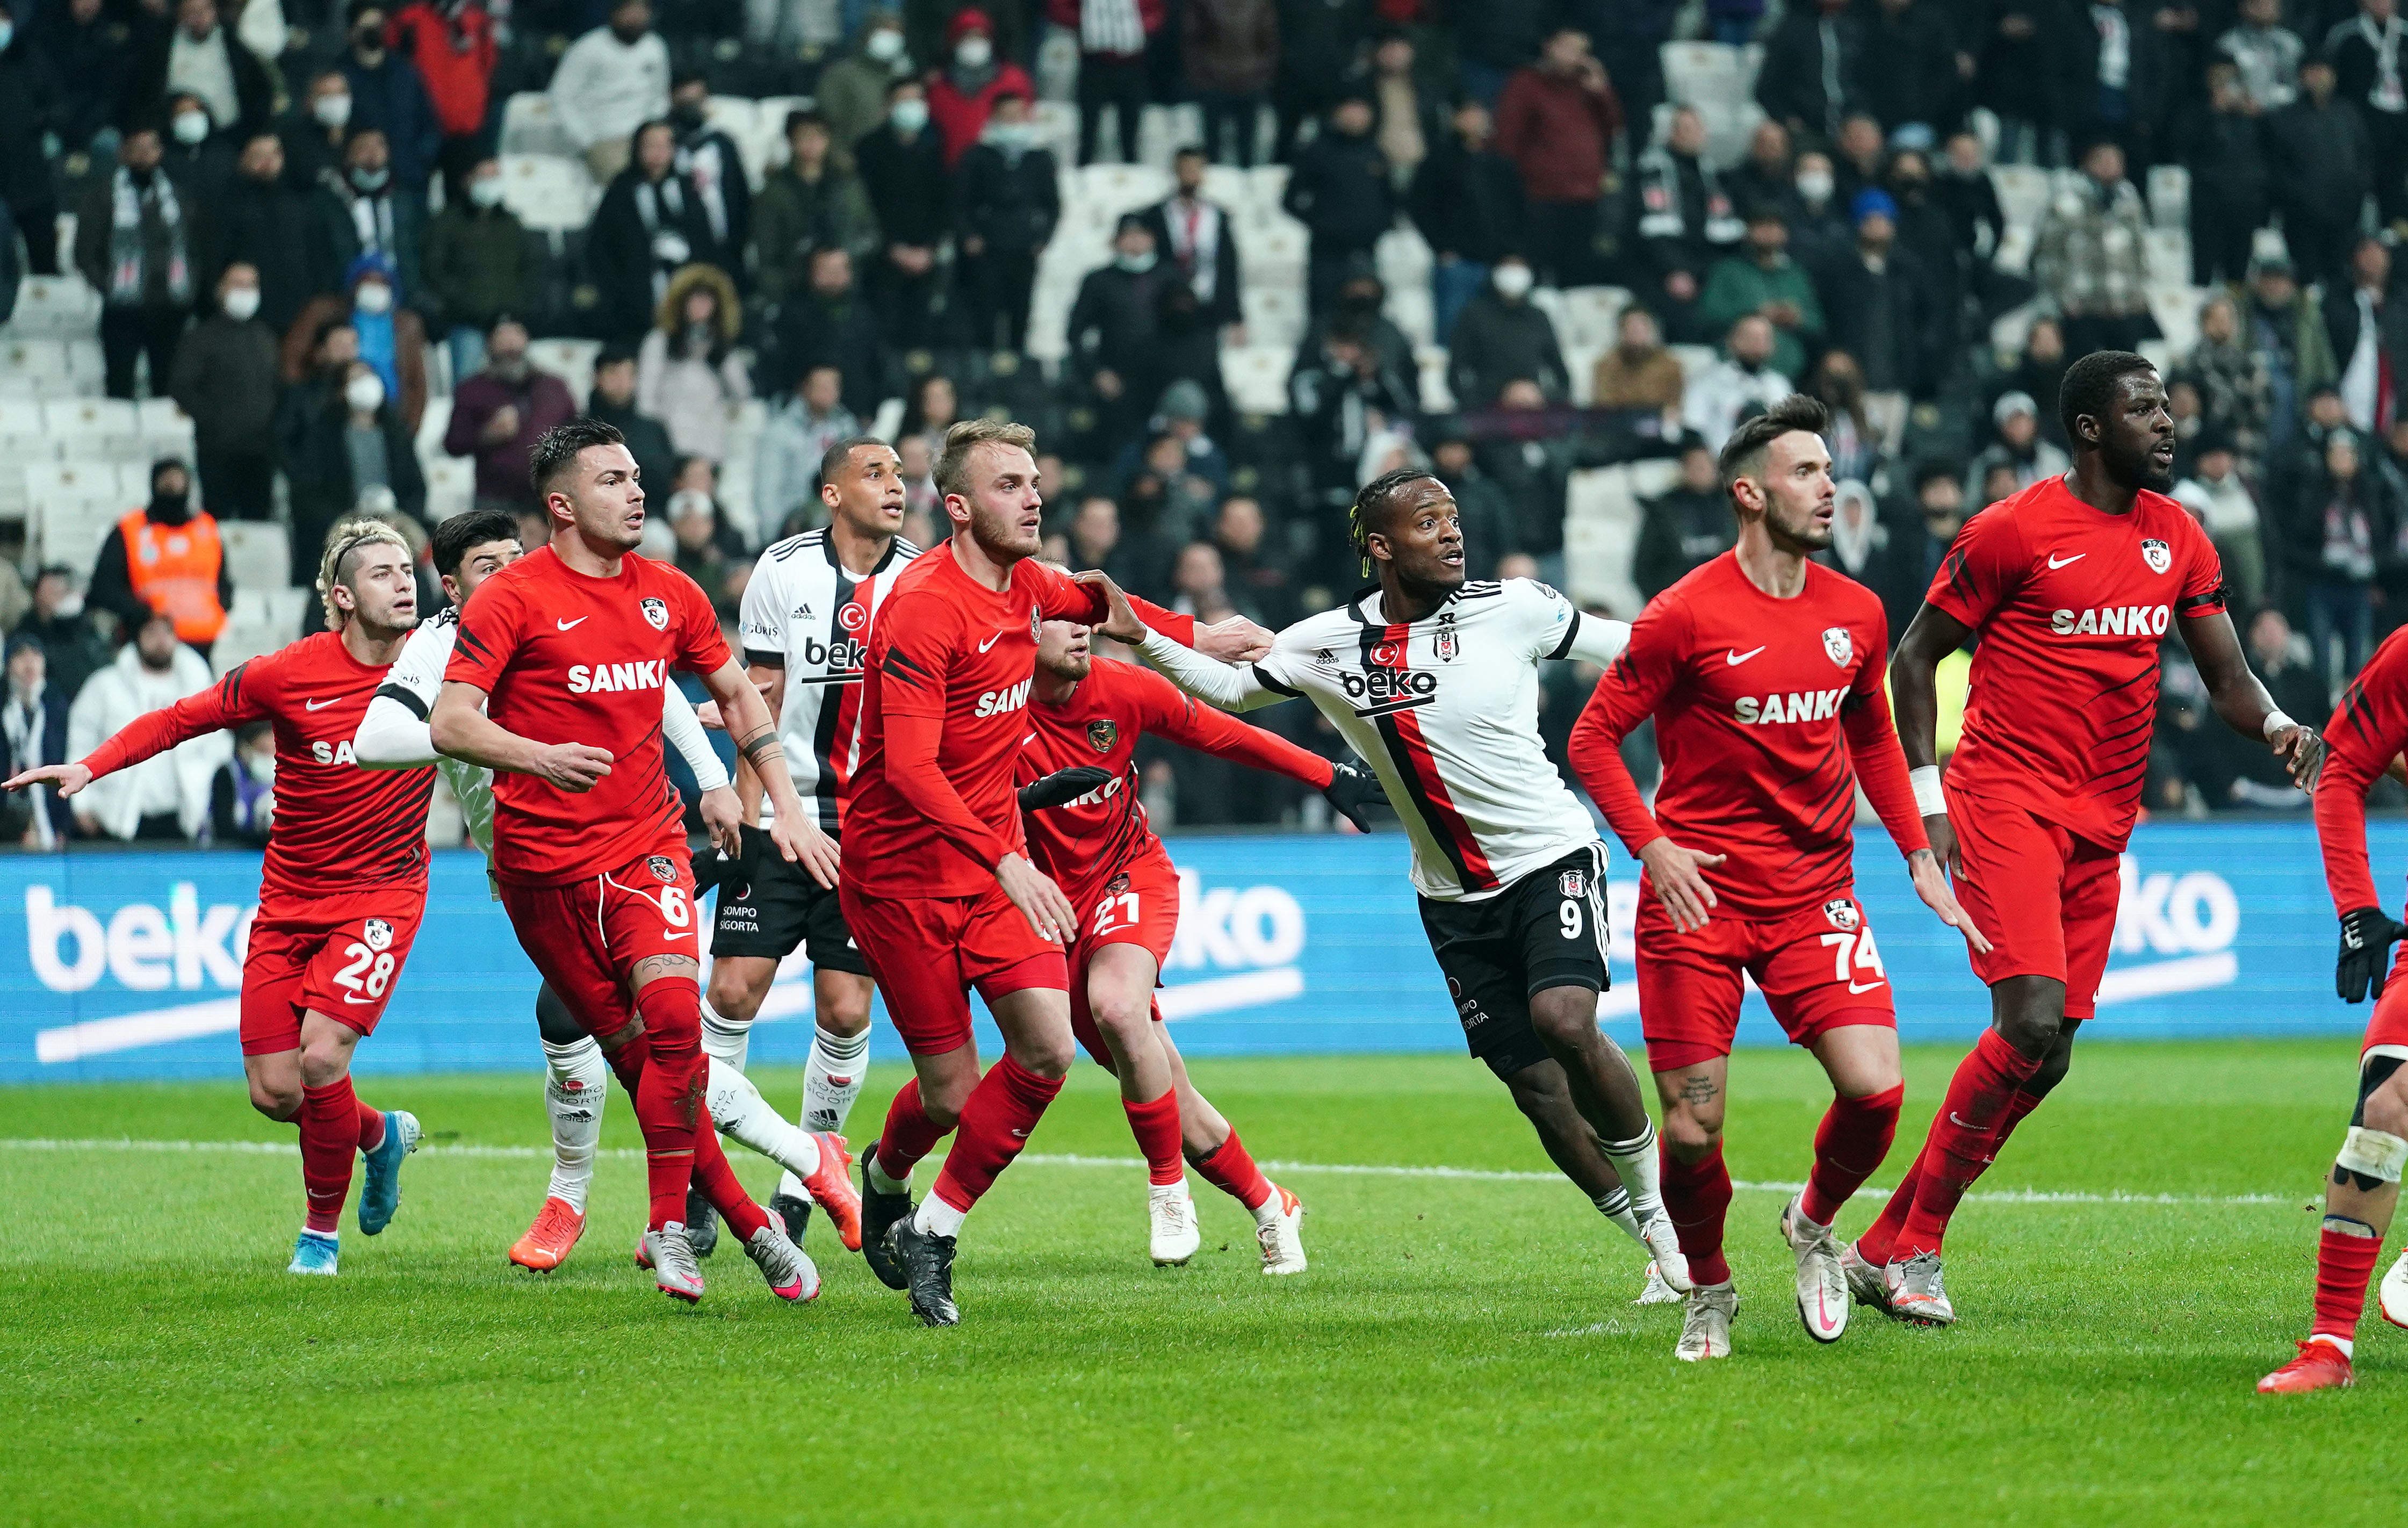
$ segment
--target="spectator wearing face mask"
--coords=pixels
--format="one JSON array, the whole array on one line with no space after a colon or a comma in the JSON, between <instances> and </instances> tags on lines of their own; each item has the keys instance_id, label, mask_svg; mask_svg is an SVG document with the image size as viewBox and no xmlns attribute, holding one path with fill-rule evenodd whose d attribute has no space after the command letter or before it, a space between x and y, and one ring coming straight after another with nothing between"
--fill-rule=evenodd
<instances>
[{"instance_id":1,"label":"spectator wearing face mask","mask_svg":"<svg viewBox=\"0 0 2408 1528\"><path fill-rule=\"evenodd\" d=\"M347 324L358 336L357 357L378 373L405 426L413 432L423 413L428 388L424 358L426 333L423 321L414 310L398 305L392 267L380 255L367 252L353 259L345 274L348 297L318 297L306 306L283 338L282 364L287 381L301 381L309 369L309 355L329 324Z\"/></svg>"},{"instance_id":2,"label":"spectator wearing face mask","mask_svg":"<svg viewBox=\"0 0 2408 1528\"><path fill-rule=\"evenodd\" d=\"M615 0L608 14L608 24L580 35L563 53L549 90L556 115L597 182L609 183L630 161L632 135L645 122L661 118L668 109L671 68L666 45L653 30L649 0Z\"/></svg>"},{"instance_id":3,"label":"spectator wearing face mask","mask_svg":"<svg viewBox=\"0 0 2408 1528\"><path fill-rule=\"evenodd\" d=\"M278 136L283 150L284 171L288 183L304 192L313 191L324 179L341 179L346 146L355 109L351 81L341 68L330 65L310 78L305 92L279 123Z\"/></svg>"},{"instance_id":4,"label":"spectator wearing face mask","mask_svg":"<svg viewBox=\"0 0 2408 1528\"><path fill-rule=\"evenodd\" d=\"M60 94L57 130L63 150L70 153L87 150L98 134L112 124L120 111L129 60L122 24L105 13L104 0L66 0L43 7L21 21L15 18L22 6L8 6L10 36L24 36ZM0 200L15 207L26 193L39 190L22 171L36 161L24 159L6 130L0 130L0 164L19 179L16 184L0 183ZM20 93L12 83L0 88L0 105L39 104L39 94ZM0 58L0 79L8 74L5 58ZM22 202L29 211L38 199Z\"/></svg>"},{"instance_id":5,"label":"spectator wearing face mask","mask_svg":"<svg viewBox=\"0 0 2408 1528\"><path fill-rule=\"evenodd\" d=\"M998 94L982 136L963 156L955 179L956 290L968 295L974 345L1018 351L1025 342L1039 259L1060 220L1057 165L1052 151L1037 146L1026 96L1007 93Z\"/></svg>"},{"instance_id":6,"label":"spectator wearing face mask","mask_svg":"<svg viewBox=\"0 0 2408 1528\"><path fill-rule=\"evenodd\" d=\"M306 423L287 472L291 493L294 582L300 587L314 581L327 530L360 508L363 497L375 488L390 491L399 511L416 520L423 517L426 491L410 433L391 405L381 377L364 361L351 364L339 390Z\"/></svg>"},{"instance_id":7,"label":"spectator wearing face mask","mask_svg":"<svg viewBox=\"0 0 2408 1528\"><path fill-rule=\"evenodd\" d=\"M189 467L178 458L162 458L152 465L150 499L145 507L127 512L103 543L91 582L90 604L116 617L121 634L136 630L155 614L172 622L172 635L206 655L223 626L234 594L216 520L207 511L193 506Z\"/></svg>"},{"instance_id":8,"label":"spectator wearing face mask","mask_svg":"<svg viewBox=\"0 0 2408 1528\"><path fill-rule=\"evenodd\" d=\"M1472 298L1460 314L1452 336L1449 370L1451 387L1458 399L1494 398L1509 381L1521 377L1535 380L1551 402L1562 402L1569 396L1569 379L1554 324L1547 313L1527 300L1535 278L1527 262L1517 254L1507 254L1495 264L1489 288Z\"/></svg>"},{"instance_id":9,"label":"spectator wearing face mask","mask_svg":"<svg viewBox=\"0 0 2408 1528\"><path fill-rule=\"evenodd\" d=\"M284 150L274 132L254 134L243 146L236 175L221 195L196 209L201 280L213 289L228 266L238 261L256 270L261 295L260 319L280 334L285 333L306 303L321 290L320 251L312 236L308 203L283 179Z\"/></svg>"},{"instance_id":10,"label":"spectator wearing face mask","mask_svg":"<svg viewBox=\"0 0 2408 1528\"><path fill-rule=\"evenodd\" d=\"M1140 215L1123 214L1113 239L1113 262L1084 276L1069 316L1068 331L1071 364L1098 400L1100 439L1107 451L1115 451L1134 436L1151 402L1158 393L1154 350L1159 286L1178 278L1176 270L1161 267L1152 234Z\"/></svg>"},{"instance_id":11,"label":"spectator wearing face mask","mask_svg":"<svg viewBox=\"0 0 2408 1528\"><path fill-rule=\"evenodd\" d=\"M69 802L79 835L129 841L179 841L196 837L206 821L211 778L231 748L223 732L195 737L141 763L94 780ZM92 677L68 710L67 752L79 759L143 714L174 705L216 682L205 659L179 641L172 622L165 616L145 616L136 623L113 662Z\"/></svg>"},{"instance_id":12,"label":"spectator wearing face mask","mask_svg":"<svg viewBox=\"0 0 2408 1528\"><path fill-rule=\"evenodd\" d=\"M77 268L104 299L99 327L108 397L133 399L137 359L148 358L151 391L165 392L179 336L193 309L197 288L188 208L173 181L160 169L161 143L157 128L145 125L128 132L121 144L118 167L93 189L79 215L75 254Z\"/></svg>"},{"instance_id":13,"label":"spectator wearing face mask","mask_svg":"<svg viewBox=\"0 0 2408 1528\"><path fill-rule=\"evenodd\" d=\"M396 183L382 131L355 126L347 136L343 175L322 179L312 196L325 269L349 273L363 256L380 256L403 297L418 289L425 217L424 197Z\"/></svg>"},{"instance_id":14,"label":"spectator wearing face mask","mask_svg":"<svg viewBox=\"0 0 2408 1528\"><path fill-rule=\"evenodd\" d=\"M265 720L249 722L235 731L233 752L217 769L211 780L210 800L205 841L219 847L264 847L269 839L275 810L274 782L276 748L272 723Z\"/></svg>"},{"instance_id":15,"label":"spectator wearing face mask","mask_svg":"<svg viewBox=\"0 0 2408 1528\"><path fill-rule=\"evenodd\" d=\"M715 256L697 253L696 258L710 258L735 278L744 271L740 253L751 238L751 186L738 145L727 133L711 124L708 114L710 89L704 75L683 70L673 81L668 120L676 137L678 170L693 188L710 229Z\"/></svg>"},{"instance_id":16,"label":"spectator wearing face mask","mask_svg":"<svg viewBox=\"0 0 2408 1528\"><path fill-rule=\"evenodd\" d=\"M220 519L263 521L271 517L275 464L271 447L280 378L278 336L258 317L261 302L258 274L249 264L237 263L225 269L215 293L215 309L181 338L168 391L194 424L197 464Z\"/></svg>"},{"instance_id":17,"label":"spectator wearing face mask","mask_svg":"<svg viewBox=\"0 0 2408 1528\"><path fill-rule=\"evenodd\" d=\"M44 567L35 578L30 593L31 607L14 627L10 635L38 640L47 655L49 681L70 701L89 676L109 660L109 649L86 605L77 573L63 565Z\"/></svg>"},{"instance_id":18,"label":"spectator wearing face mask","mask_svg":"<svg viewBox=\"0 0 2408 1528\"><path fill-rule=\"evenodd\" d=\"M177 0L175 26L152 33L138 43L123 98L127 112L148 113L175 93L191 92L206 104L215 130L246 137L269 126L276 92L262 62L222 24L216 0Z\"/></svg>"},{"instance_id":19,"label":"spectator wearing face mask","mask_svg":"<svg viewBox=\"0 0 2408 1528\"><path fill-rule=\"evenodd\" d=\"M177 184L190 206L197 211L213 204L235 175L238 150L232 136L217 133L198 97L185 92L169 99L165 120L168 128L163 138L161 167Z\"/></svg>"},{"instance_id":20,"label":"spectator wearing face mask","mask_svg":"<svg viewBox=\"0 0 2408 1528\"><path fill-rule=\"evenodd\" d=\"M948 169L956 168L972 146L979 143L998 100L1010 94L1025 102L1035 99L1035 85L1018 64L996 57L993 24L986 13L973 6L954 12L945 33L948 61L929 75L926 97L931 119L942 146Z\"/></svg>"},{"instance_id":21,"label":"spectator wearing face mask","mask_svg":"<svg viewBox=\"0 0 2408 1528\"><path fill-rule=\"evenodd\" d=\"M455 378L472 375L483 365L484 334L503 315L528 312L536 296L537 270L530 255L527 229L504 203L499 162L489 156L476 162L464 179L465 194L452 201L430 221L422 264L422 291L418 300L429 329L445 334Z\"/></svg>"},{"instance_id":22,"label":"spectator wearing face mask","mask_svg":"<svg viewBox=\"0 0 2408 1528\"><path fill-rule=\"evenodd\" d=\"M394 182L404 191L423 199L437 166L443 135L419 70L391 49L388 23L392 13L385 0L351 0L346 48L338 62L353 98L351 130L376 129L385 134Z\"/></svg>"},{"instance_id":23,"label":"spectator wearing face mask","mask_svg":"<svg viewBox=\"0 0 2408 1528\"><path fill-rule=\"evenodd\" d=\"M1712 266L1698 304L1698 321L1713 330L1723 330L1749 312L1763 316L1774 328L1775 343L1771 364L1786 376L1802 374L1808 346L1819 343L1825 324L1821 304L1808 273L1787 253L1788 231L1777 211L1761 207L1748 216L1745 252L1722 258Z\"/></svg>"},{"instance_id":24,"label":"spectator wearing face mask","mask_svg":"<svg viewBox=\"0 0 2408 1528\"><path fill-rule=\"evenodd\" d=\"M30 262L36 275L59 274L54 228L58 209L43 144L44 135L60 131L67 124L68 107L48 57L32 46L15 17L16 6L0 0L0 202L8 207L28 235Z\"/></svg>"},{"instance_id":25,"label":"spectator wearing face mask","mask_svg":"<svg viewBox=\"0 0 2408 1528\"><path fill-rule=\"evenodd\" d=\"M733 412L753 395L749 367L735 348L741 332L740 307L731 279L714 267L696 265L681 270L671 280L638 352L638 407L663 422L681 455L701 457L716 464L724 459Z\"/></svg>"},{"instance_id":26,"label":"spectator wearing face mask","mask_svg":"<svg viewBox=\"0 0 2408 1528\"><path fill-rule=\"evenodd\" d=\"M890 342L908 348L926 343L930 307L936 293L938 250L952 228L953 198L942 147L932 128L924 86L917 80L897 80L890 89L886 121L865 135L854 147L863 183L876 212L884 244L865 275L865 285Z\"/></svg>"},{"instance_id":27,"label":"spectator wearing face mask","mask_svg":"<svg viewBox=\"0 0 2408 1528\"><path fill-rule=\"evenodd\" d=\"M1799 153L1789 193L1775 204L1789 233L1789 251L1819 283L1832 266L1844 258L1855 239L1846 207L1838 194L1838 184L1831 156L1816 150Z\"/></svg>"},{"instance_id":28,"label":"spectator wearing face mask","mask_svg":"<svg viewBox=\"0 0 2408 1528\"><path fill-rule=\"evenodd\" d=\"M0 739L4 739L11 776L40 765L67 763L67 722L70 695L48 678L46 651L37 637L11 636L7 647L5 692L0 692ZM74 835L72 811L50 784L36 784L0 803L0 834L31 850L51 850Z\"/></svg>"},{"instance_id":29,"label":"spectator wearing face mask","mask_svg":"<svg viewBox=\"0 0 2408 1528\"><path fill-rule=\"evenodd\" d=\"M896 80L913 77L916 67L908 51L901 22L890 10L872 10L861 23L854 46L823 70L817 84L814 107L827 121L838 166L850 169L853 164L853 150L860 138L882 122L888 111L890 89Z\"/></svg>"},{"instance_id":30,"label":"spectator wearing face mask","mask_svg":"<svg viewBox=\"0 0 2408 1528\"><path fill-rule=\"evenodd\" d=\"M394 14L389 29L391 49L417 72L443 141L440 161L447 174L457 177L489 149L481 142L492 98L491 82L499 60L495 22L488 8L475 0L411 0Z\"/></svg>"},{"instance_id":31,"label":"spectator wearing face mask","mask_svg":"<svg viewBox=\"0 0 2408 1528\"><path fill-rule=\"evenodd\" d=\"M576 407L565 382L528 362L528 332L516 319L504 318L487 333L485 369L457 384L443 447L450 456L474 458L476 506L513 512L541 508L527 477L534 444L545 432L575 416Z\"/></svg>"},{"instance_id":32,"label":"spectator wearing face mask","mask_svg":"<svg viewBox=\"0 0 2408 1528\"><path fill-rule=\"evenodd\" d=\"M1742 421L1762 412L1795 391L1790 378L1770 365L1775 334L1769 321L1757 314L1748 314L1732 325L1726 339L1724 358L1701 371L1686 389L1682 410L1685 427L1700 438L1708 451L1716 451Z\"/></svg>"}]
</instances>

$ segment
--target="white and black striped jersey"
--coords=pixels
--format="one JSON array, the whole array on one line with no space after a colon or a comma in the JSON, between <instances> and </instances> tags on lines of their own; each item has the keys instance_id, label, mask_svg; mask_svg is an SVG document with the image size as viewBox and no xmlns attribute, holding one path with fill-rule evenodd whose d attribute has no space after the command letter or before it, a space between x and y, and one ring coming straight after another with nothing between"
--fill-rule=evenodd
<instances>
[{"instance_id":1,"label":"white and black striped jersey","mask_svg":"<svg viewBox=\"0 0 2408 1528\"><path fill-rule=\"evenodd\" d=\"M857 578L841 565L830 532L824 527L776 542L762 552L741 603L741 632L747 664L784 670L780 732L787 764L798 794L815 805L820 829L833 835L839 828L840 798L859 754L858 724L861 668L872 621L891 593L896 578L921 551L903 537L895 538L867 577ZM766 827L771 814L765 797L762 821Z\"/></svg>"},{"instance_id":2,"label":"white and black striped jersey","mask_svg":"<svg viewBox=\"0 0 2408 1528\"><path fill-rule=\"evenodd\" d=\"M1627 646L1629 624L1584 615L1544 582L1518 579L1467 582L1422 621L1388 624L1376 590L1283 630L1266 658L1245 665L1220 664L1154 633L1142 650L1146 658L1191 693L1226 709L1249 709L1296 696L1310 699L1373 768L1412 839L1413 885L1422 895L1437 901L1483 900L1598 837L1590 816L1548 759L1538 728L1538 660L1577 658L1603 665Z\"/></svg>"}]
</instances>

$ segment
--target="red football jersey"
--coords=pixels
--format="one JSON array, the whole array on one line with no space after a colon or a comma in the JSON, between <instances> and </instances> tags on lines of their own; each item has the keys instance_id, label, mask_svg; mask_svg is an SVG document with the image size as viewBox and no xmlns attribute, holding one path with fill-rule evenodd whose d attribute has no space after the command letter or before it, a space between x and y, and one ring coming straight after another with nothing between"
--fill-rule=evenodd
<instances>
[{"instance_id":1,"label":"red football jersey","mask_svg":"<svg viewBox=\"0 0 2408 1528\"><path fill-rule=\"evenodd\" d=\"M2220 561L2208 536L2174 499L2143 490L2128 515L2107 515L2079 501L2061 478L2051 478L2000 502L1966 522L1934 578L1926 601L1979 633L1961 740L1946 772L1950 789L2014 805L2103 847L2120 850L2128 839L2143 785L2159 685L2158 650L2175 618L2214 613L2225 607Z\"/></svg>"},{"instance_id":2,"label":"red football jersey","mask_svg":"<svg viewBox=\"0 0 2408 1528\"><path fill-rule=\"evenodd\" d=\"M941 898L979 895L992 886L994 865L1007 853L1023 851L1025 840L1014 793L1014 762L1028 730L1025 717L1040 623L1049 617L1100 623L1109 614L1104 594L1028 559L1015 563L1006 590L989 590L962 571L949 545L924 555L901 574L871 629L861 695L860 758L851 781L842 844L844 874L859 893L876 896ZM933 766L894 767L895 725L913 720L940 729ZM1145 607L1148 623L1184 641L1192 640L1193 621Z\"/></svg>"},{"instance_id":3,"label":"red football jersey","mask_svg":"<svg viewBox=\"0 0 2408 1528\"><path fill-rule=\"evenodd\" d=\"M364 771L355 764L351 740L388 667L361 664L335 633L320 633L236 666L210 689L137 719L83 760L96 778L195 737L265 718L271 721L276 742L275 807L262 879L265 891L302 896L424 881L427 872L426 821L435 775L432 765L398 771Z\"/></svg>"},{"instance_id":4,"label":"red football jersey","mask_svg":"<svg viewBox=\"0 0 2408 1528\"><path fill-rule=\"evenodd\" d=\"M1113 771L1112 780L1071 803L1026 815L1027 837L1033 862L1058 881L1081 880L1122 868L1153 842L1131 755L1140 736L1149 732L1207 753L1325 787L1332 776L1329 763L1273 735L1199 704L1152 670L1125 663L1097 661L1066 703L1056 706L1034 699L1027 709L1030 735L1019 755L1016 779L1021 785L1059 769L1091 764Z\"/></svg>"},{"instance_id":5,"label":"red football jersey","mask_svg":"<svg viewBox=\"0 0 2408 1528\"><path fill-rule=\"evenodd\" d=\"M2366 836L2366 794L2372 783L2408 745L2408 627L2387 635L2346 690L2324 735L2329 751L2313 797L2329 893L2338 915L2382 903L2370 871Z\"/></svg>"},{"instance_id":6,"label":"red football jersey","mask_svg":"<svg viewBox=\"0 0 2408 1528\"><path fill-rule=\"evenodd\" d=\"M675 669L710 674L732 659L710 603L692 579L672 565L629 553L616 578L590 577L571 570L547 545L488 578L466 607L446 677L485 690L489 718L513 734L541 743L577 743L607 750L614 760L610 771L587 793L571 793L532 775L497 773L493 842L495 874L505 883L558 884L619 868L648 853L682 853L681 801L665 770L661 728L664 689Z\"/></svg>"},{"instance_id":7,"label":"red football jersey","mask_svg":"<svg viewBox=\"0 0 2408 1528\"><path fill-rule=\"evenodd\" d=\"M1854 803L1858 774L1902 851L1927 847L1882 686L1888 629L1879 598L1846 576L1809 562L1802 593L1785 600L1767 594L1747 578L1732 551L1698 567L1652 601L1632 627L1629 643L1596 688L1570 737L1570 759L1618 837L1631 852L1665 834L1685 848L1729 856L1723 865L1703 871L1722 907L1736 917L1768 920L1844 894L1852 880ZM1619 743L1652 713L1663 774L1652 815L1619 757Z\"/></svg>"}]
</instances>

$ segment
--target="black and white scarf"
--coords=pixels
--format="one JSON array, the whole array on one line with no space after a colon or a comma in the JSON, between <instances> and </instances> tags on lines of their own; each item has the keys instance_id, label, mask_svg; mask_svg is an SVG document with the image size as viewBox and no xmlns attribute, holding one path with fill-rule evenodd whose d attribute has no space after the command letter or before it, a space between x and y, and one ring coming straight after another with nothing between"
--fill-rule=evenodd
<instances>
[{"instance_id":1,"label":"black and white scarf","mask_svg":"<svg viewBox=\"0 0 2408 1528\"><path fill-rule=\"evenodd\" d=\"M178 307L191 304L192 279L184 222L172 182L165 173L154 169L149 188L136 187L128 167L118 167L111 181L112 207L108 303L119 307L138 306L144 301L146 284L150 275L143 231L142 203L149 198L166 235L168 256L165 277L167 300Z\"/></svg>"}]
</instances>

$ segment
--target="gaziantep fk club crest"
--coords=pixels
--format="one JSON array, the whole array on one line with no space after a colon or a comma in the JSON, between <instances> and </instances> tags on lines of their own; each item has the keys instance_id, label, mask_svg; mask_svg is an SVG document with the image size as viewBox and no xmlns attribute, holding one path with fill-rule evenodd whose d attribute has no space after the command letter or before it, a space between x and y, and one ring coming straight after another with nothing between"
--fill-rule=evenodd
<instances>
[{"instance_id":1,"label":"gaziantep fk club crest","mask_svg":"<svg viewBox=\"0 0 2408 1528\"><path fill-rule=\"evenodd\" d=\"M1854 931L1860 921L1858 912L1850 901L1843 899L1835 899L1826 903L1823 909L1828 920L1835 929L1844 932Z\"/></svg>"},{"instance_id":2,"label":"gaziantep fk club crest","mask_svg":"<svg viewBox=\"0 0 2408 1528\"><path fill-rule=\"evenodd\" d=\"M647 868L664 884L675 881L677 878L677 870L671 860L666 856L654 855L647 858Z\"/></svg>"},{"instance_id":3,"label":"gaziantep fk club crest","mask_svg":"<svg viewBox=\"0 0 2408 1528\"><path fill-rule=\"evenodd\" d=\"M1834 626L1822 632L1822 641L1827 654L1835 664L1843 667L1849 664L1853 657L1853 640L1851 632L1845 627Z\"/></svg>"},{"instance_id":4,"label":"gaziantep fk club crest","mask_svg":"<svg viewBox=\"0 0 2408 1528\"><path fill-rule=\"evenodd\" d=\"M365 921L363 932L365 941L372 951L381 952L388 949L393 941L394 932L390 922L380 918L370 918Z\"/></svg>"},{"instance_id":5,"label":"gaziantep fk club crest","mask_svg":"<svg viewBox=\"0 0 2408 1528\"><path fill-rule=\"evenodd\" d=\"M2172 556L2169 544L2162 539L2149 538L2142 541L2141 548L2143 560L2152 572L2162 575L2171 567Z\"/></svg>"},{"instance_id":6,"label":"gaziantep fk club crest","mask_svg":"<svg viewBox=\"0 0 2408 1528\"><path fill-rule=\"evenodd\" d=\"M657 630L665 630L668 622L668 611L665 602L654 596L642 599L640 607L647 621Z\"/></svg>"},{"instance_id":7,"label":"gaziantep fk club crest","mask_svg":"<svg viewBox=\"0 0 2408 1528\"><path fill-rule=\"evenodd\" d=\"M1093 720L1086 724L1086 735L1093 748L1099 753L1109 753L1117 740L1117 724L1111 720Z\"/></svg>"}]
</instances>

